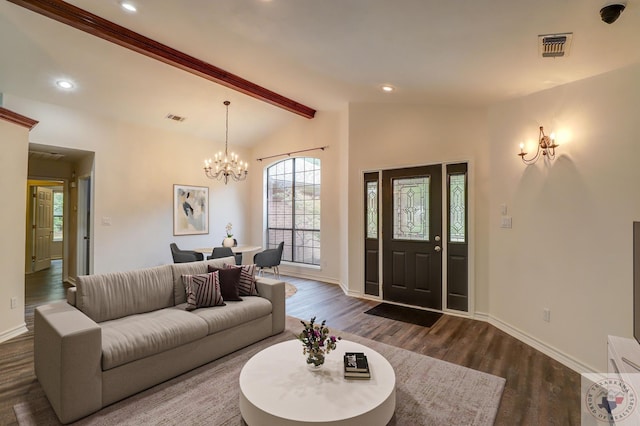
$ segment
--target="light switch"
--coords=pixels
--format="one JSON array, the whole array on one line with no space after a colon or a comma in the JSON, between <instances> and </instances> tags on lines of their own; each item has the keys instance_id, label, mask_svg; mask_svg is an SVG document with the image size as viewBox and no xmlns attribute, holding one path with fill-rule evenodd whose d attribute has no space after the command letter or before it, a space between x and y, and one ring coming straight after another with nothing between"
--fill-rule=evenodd
<instances>
[{"instance_id":1,"label":"light switch","mask_svg":"<svg viewBox=\"0 0 640 426\"><path fill-rule=\"evenodd\" d=\"M502 216L500 226L502 228L508 228L508 229L512 228L512 218L509 216Z\"/></svg>"},{"instance_id":2,"label":"light switch","mask_svg":"<svg viewBox=\"0 0 640 426\"><path fill-rule=\"evenodd\" d=\"M500 205L500 211L503 216L507 214L507 205L503 203L503 204Z\"/></svg>"},{"instance_id":3,"label":"light switch","mask_svg":"<svg viewBox=\"0 0 640 426\"><path fill-rule=\"evenodd\" d=\"M111 226L112 222L112 221L111 217L105 216L103 216L102 219L102 225L105 226Z\"/></svg>"}]
</instances>

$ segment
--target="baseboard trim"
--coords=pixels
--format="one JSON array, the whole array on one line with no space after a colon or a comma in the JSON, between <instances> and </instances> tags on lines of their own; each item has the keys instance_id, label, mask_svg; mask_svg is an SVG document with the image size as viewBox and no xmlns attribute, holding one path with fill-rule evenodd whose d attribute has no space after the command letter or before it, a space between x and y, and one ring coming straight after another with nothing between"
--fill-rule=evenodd
<instances>
[{"instance_id":1,"label":"baseboard trim","mask_svg":"<svg viewBox=\"0 0 640 426\"><path fill-rule=\"evenodd\" d=\"M591 373L599 373L597 370L583 363L560 350L499 319L486 313L476 312L474 318L478 320L487 322L504 332L541 352L571 369L580 374Z\"/></svg>"},{"instance_id":2,"label":"baseboard trim","mask_svg":"<svg viewBox=\"0 0 640 426\"><path fill-rule=\"evenodd\" d=\"M318 281L331 284L338 285L344 290L344 288L339 281L332 278L311 274L307 274L303 272L280 269L280 276L284 275L293 277L306 279ZM263 276L268 277L273 277L268 273Z\"/></svg>"},{"instance_id":3,"label":"baseboard trim","mask_svg":"<svg viewBox=\"0 0 640 426\"><path fill-rule=\"evenodd\" d=\"M28 330L25 323L22 323L22 324L12 329L10 329L1 333L0 334L0 343L1 343L18 336L27 332L28 332Z\"/></svg>"}]
</instances>

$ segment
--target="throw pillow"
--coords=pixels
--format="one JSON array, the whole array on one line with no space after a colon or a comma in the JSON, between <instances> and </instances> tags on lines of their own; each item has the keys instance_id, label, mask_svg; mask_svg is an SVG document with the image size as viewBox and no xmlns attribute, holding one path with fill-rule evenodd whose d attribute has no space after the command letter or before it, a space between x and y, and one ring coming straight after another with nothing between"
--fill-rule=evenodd
<instances>
[{"instance_id":1,"label":"throw pillow","mask_svg":"<svg viewBox=\"0 0 640 426\"><path fill-rule=\"evenodd\" d=\"M240 269L241 271L240 279L239 284L239 296L258 296L256 281L255 275L256 275L256 264L249 265L245 265L235 266L237 265L224 264L225 269Z\"/></svg>"},{"instance_id":2,"label":"throw pillow","mask_svg":"<svg viewBox=\"0 0 640 426\"><path fill-rule=\"evenodd\" d=\"M241 274L241 270L237 268L220 269L210 265L208 267L208 272L218 272L222 297L226 301L243 301L239 294L239 285Z\"/></svg>"},{"instance_id":3,"label":"throw pillow","mask_svg":"<svg viewBox=\"0 0 640 426\"><path fill-rule=\"evenodd\" d=\"M219 280L219 276L218 271L206 274L188 275L182 275L183 282L186 290L187 305L186 310L190 311L202 307L221 306L225 305L224 301L221 294Z\"/></svg>"}]
</instances>

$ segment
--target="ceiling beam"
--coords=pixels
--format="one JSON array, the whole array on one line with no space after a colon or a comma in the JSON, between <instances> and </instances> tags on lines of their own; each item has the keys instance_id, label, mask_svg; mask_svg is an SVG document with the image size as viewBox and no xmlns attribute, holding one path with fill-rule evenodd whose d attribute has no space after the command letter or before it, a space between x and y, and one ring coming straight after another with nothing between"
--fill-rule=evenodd
<instances>
[{"instance_id":1,"label":"ceiling beam","mask_svg":"<svg viewBox=\"0 0 640 426\"><path fill-rule=\"evenodd\" d=\"M7 0L10 2L103 39L178 68L276 106L309 119L313 118L316 111L311 108L276 93L215 66L123 27L61 0Z\"/></svg>"},{"instance_id":2,"label":"ceiling beam","mask_svg":"<svg viewBox=\"0 0 640 426\"><path fill-rule=\"evenodd\" d=\"M4 120L27 128L30 130L38 124L38 121L22 115L3 107L0 107L0 120Z\"/></svg>"}]
</instances>

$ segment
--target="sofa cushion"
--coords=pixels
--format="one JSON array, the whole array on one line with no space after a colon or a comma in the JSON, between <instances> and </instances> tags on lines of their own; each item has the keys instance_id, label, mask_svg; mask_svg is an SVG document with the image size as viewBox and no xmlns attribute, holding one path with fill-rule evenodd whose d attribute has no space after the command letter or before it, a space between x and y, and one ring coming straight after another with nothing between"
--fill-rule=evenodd
<instances>
[{"instance_id":1,"label":"sofa cushion","mask_svg":"<svg viewBox=\"0 0 640 426\"><path fill-rule=\"evenodd\" d=\"M227 302L225 307L221 309L214 308L200 309L190 312L206 321L208 325L208 333L213 334L233 327L271 314L272 310L272 305L270 301L261 297L245 297L242 302L236 301Z\"/></svg>"},{"instance_id":2,"label":"sofa cushion","mask_svg":"<svg viewBox=\"0 0 640 426\"><path fill-rule=\"evenodd\" d=\"M106 370L174 348L206 336L208 332L208 325L203 319L184 310L184 305L180 308L172 307L142 314L133 315L101 323L102 333L102 369Z\"/></svg>"},{"instance_id":3,"label":"sofa cushion","mask_svg":"<svg viewBox=\"0 0 640 426\"><path fill-rule=\"evenodd\" d=\"M239 268L234 268L220 269L210 265L207 270L210 272L218 272L221 292L222 294L222 298L226 301L243 301L239 294L239 286L241 271Z\"/></svg>"},{"instance_id":4,"label":"sofa cushion","mask_svg":"<svg viewBox=\"0 0 640 426\"><path fill-rule=\"evenodd\" d=\"M231 264L225 263L224 267L228 269L236 268L241 270L240 280L239 285L239 296L257 296L258 294L256 282L256 264L247 265L243 265L237 266L235 264Z\"/></svg>"},{"instance_id":5,"label":"sofa cushion","mask_svg":"<svg viewBox=\"0 0 640 426\"><path fill-rule=\"evenodd\" d=\"M186 310L190 311L198 308L207 307L221 306L225 305L221 293L218 272L210 272L212 273L189 275L182 276L186 291L187 299L187 305Z\"/></svg>"},{"instance_id":6,"label":"sofa cushion","mask_svg":"<svg viewBox=\"0 0 640 426\"><path fill-rule=\"evenodd\" d=\"M174 306L172 271L170 265L125 272L118 272L95 275L79 276L76 280L76 307L90 318L96 322L100 322Z\"/></svg>"},{"instance_id":7,"label":"sofa cushion","mask_svg":"<svg viewBox=\"0 0 640 426\"><path fill-rule=\"evenodd\" d=\"M174 304L177 305L182 304L186 302L186 297L185 288L182 279L182 275L204 274L208 272L208 266L211 265L219 268L223 268L225 263L231 263L235 262L235 258L231 256L227 257L203 261L184 263L174 264L170 265L173 275Z\"/></svg>"}]
</instances>

